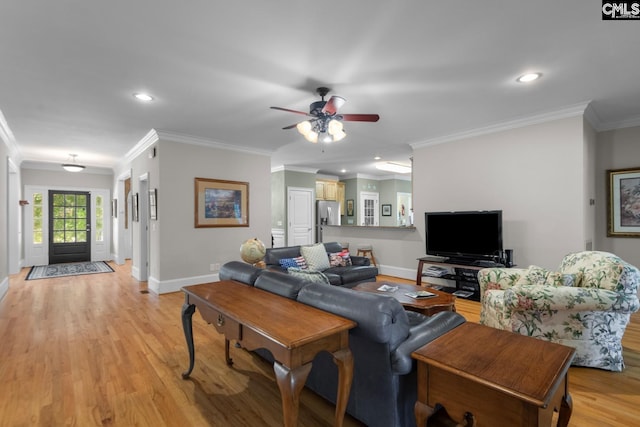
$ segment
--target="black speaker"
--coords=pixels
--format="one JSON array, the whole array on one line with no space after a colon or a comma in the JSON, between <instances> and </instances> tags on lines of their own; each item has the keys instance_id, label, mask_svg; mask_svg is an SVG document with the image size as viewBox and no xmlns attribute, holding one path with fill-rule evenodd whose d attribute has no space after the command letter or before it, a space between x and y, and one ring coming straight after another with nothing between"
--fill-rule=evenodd
<instances>
[{"instance_id":1,"label":"black speaker","mask_svg":"<svg viewBox=\"0 0 640 427\"><path fill-rule=\"evenodd\" d=\"M511 267L514 265L513 258L513 249L505 249L505 266L507 267Z\"/></svg>"}]
</instances>

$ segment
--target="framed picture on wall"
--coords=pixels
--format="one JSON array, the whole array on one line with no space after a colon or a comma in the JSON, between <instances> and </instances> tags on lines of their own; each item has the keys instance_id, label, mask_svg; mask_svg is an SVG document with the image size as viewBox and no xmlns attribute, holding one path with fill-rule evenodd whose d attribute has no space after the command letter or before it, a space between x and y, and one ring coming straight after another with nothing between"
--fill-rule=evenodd
<instances>
[{"instance_id":1,"label":"framed picture on wall","mask_svg":"<svg viewBox=\"0 0 640 427\"><path fill-rule=\"evenodd\" d=\"M390 204L382 204L382 216L391 216L392 214L392 205Z\"/></svg>"},{"instance_id":2,"label":"framed picture on wall","mask_svg":"<svg viewBox=\"0 0 640 427\"><path fill-rule=\"evenodd\" d=\"M195 178L195 227L249 227L249 182L243 182L202 178Z\"/></svg>"},{"instance_id":3,"label":"framed picture on wall","mask_svg":"<svg viewBox=\"0 0 640 427\"><path fill-rule=\"evenodd\" d=\"M149 190L149 209L150 219L153 220L157 220L157 189L151 189L153 190Z\"/></svg>"},{"instance_id":4,"label":"framed picture on wall","mask_svg":"<svg viewBox=\"0 0 640 427\"><path fill-rule=\"evenodd\" d=\"M608 226L607 235L610 237L640 237L640 167L629 169L607 170L608 186Z\"/></svg>"},{"instance_id":5,"label":"framed picture on wall","mask_svg":"<svg viewBox=\"0 0 640 427\"><path fill-rule=\"evenodd\" d=\"M350 199L346 200L346 210L347 216L354 216L354 199Z\"/></svg>"},{"instance_id":6,"label":"framed picture on wall","mask_svg":"<svg viewBox=\"0 0 640 427\"><path fill-rule=\"evenodd\" d=\"M139 216L138 203L139 195L140 194L136 193L131 195L132 201L131 205L132 207L132 221L137 222L139 222Z\"/></svg>"}]
</instances>

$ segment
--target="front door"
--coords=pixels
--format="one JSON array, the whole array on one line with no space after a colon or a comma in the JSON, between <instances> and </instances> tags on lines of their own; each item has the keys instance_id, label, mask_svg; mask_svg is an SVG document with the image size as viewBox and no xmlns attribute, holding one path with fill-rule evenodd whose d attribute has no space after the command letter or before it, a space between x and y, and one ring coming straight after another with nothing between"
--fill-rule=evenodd
<instances>
[{"instance_id":1,"label":"front door","mask_svg":"<svg viewBox=\"0 0 640 427\"><path fill-rule=\"evenodd\" d=\"M90 212L90 193L77 191L49 190L49 264L84 261L91 261Z\"/></svg>"}]
</instances>

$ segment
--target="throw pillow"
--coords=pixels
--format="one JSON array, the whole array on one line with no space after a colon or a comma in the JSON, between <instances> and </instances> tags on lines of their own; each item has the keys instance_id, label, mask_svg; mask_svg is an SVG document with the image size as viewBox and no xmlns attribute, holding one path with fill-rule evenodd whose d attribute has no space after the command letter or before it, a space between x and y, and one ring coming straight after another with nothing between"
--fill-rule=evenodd
<instances>
[{"instance_id":1,"label":"throw pillow","mask_svg":"<svg viewBox=\"0 0 640 427\"><path fill-rule=\"evenodd\" d=\"M329 254L329 261L331 267L350 266L352 265L350 255L348 250L343 250L342 252L332 253Z\"/></svg>"},{"instance_id":2,"label":"throw pillow","mask_svg":"<svg viewBox=\"0 0 640 427\"><path fill-rule=\"evenodd\" d=\"M328 269L330 266L329 259L326 251L324 245L320 243L315 245L307 246L303 246L299 249L306 262L308 267L310 270L321 271Z\"/></svg>"},{"instance_id":3,"label":"throw pillow","mask_svg":"<svg viewBox=\"0 0 640 427\"><path fill-rule=\"evenodd\" d=\"M279 260L279 263L281 267L286 269L290 267L294 267L302 269L307 269L307 265L305 260L304 257L300 256L301 257L289 258L284 258Z\"/></svg>"},{"instance_id":4,"label":"throw pillow","mask_svg":"<svg viewBox=\"0 0 640 427\"><path fill-rule=\"evenodd\" d=\"M310 282L325 284L329 285L330 281L326 275L319 271L315 271L306 269L302 269L294 267L290 267L287 271L291 275Z\"/></svg>"}]
</instances>

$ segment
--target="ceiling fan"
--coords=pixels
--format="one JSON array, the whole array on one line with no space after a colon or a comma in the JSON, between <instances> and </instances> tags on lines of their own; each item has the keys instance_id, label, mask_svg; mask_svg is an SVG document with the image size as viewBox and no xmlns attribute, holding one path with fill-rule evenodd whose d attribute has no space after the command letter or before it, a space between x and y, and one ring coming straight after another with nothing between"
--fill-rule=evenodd
<instances>
[{"instance_id":1,"label":"ceiling fan","mask_svg":"<svg viewBox=\"0 0 640 427\"><path fill-rule=\"evenodd\" d=\"M315 143L319 141L326 142L339 141L347 135L344 131L342 121L378 122L380 116L376 114L338 114L338 110L346 101L344 98L334 95L327 101L323 100L330 90L328 87L319 87L316 91L321 97L321 101L316 101L310 104L309 113L301 111L273 106L269 108L290 112L311 117L311 119L282 128L285 129L291 129L295 127L308 141Z\"/></svg>"}]
</instances>

